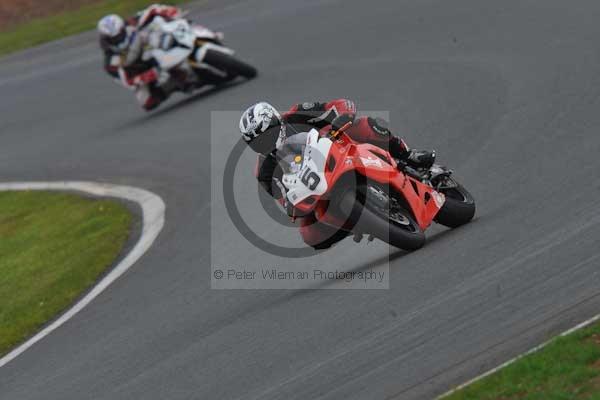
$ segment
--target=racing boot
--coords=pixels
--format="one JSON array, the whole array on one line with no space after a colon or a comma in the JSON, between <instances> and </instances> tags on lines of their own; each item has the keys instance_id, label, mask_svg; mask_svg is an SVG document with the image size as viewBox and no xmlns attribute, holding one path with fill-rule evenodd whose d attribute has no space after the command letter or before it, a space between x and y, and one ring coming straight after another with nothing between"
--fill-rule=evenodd
<instances>
[{"instance_id":1,"label":"racing boot","mask_svg":"<svg viewBox=\"0 0 600 400\"><path fill-rule=\"evenodd\" d=\"M435 150L430 151L424 150L417 150L411 149L406 160L408 165L414 168L427 169L431 168L435 161L436 155Z\"/></svg>"},{"instance_id":2,"label":"racing boot","mask_svg":"<svg viewBox=\"0 0 600 400\"><path fill-rule=\"evenodd\" d=\"M403 139L391 134L389 144L389 150L392 156L398 160L403 164L416 169L428 169L434 164L436 155L434 150L430 151L410 149Z\"/></svg>"}]
</instances>

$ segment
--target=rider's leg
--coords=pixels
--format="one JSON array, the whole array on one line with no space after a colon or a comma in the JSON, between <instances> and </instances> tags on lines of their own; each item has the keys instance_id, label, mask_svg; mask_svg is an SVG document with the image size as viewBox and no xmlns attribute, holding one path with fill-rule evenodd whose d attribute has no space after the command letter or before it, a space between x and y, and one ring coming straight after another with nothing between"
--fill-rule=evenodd
<instances>
[{"instance_id":1,"label":"rider's leg","mask_svg":"<svg viewBox=\"0 0 600 400\"><path fill-rule=\"evenodd\" d=\"M346 132L354 139L358 141L371 143L380 147L390 152L393 157L407 162L410 166L421 168L429 168L435 162L435 151L415 150L409 148L401 138L392 134L386 121L380 118L360 117L355 120L353 124Z\"/></svg>"},{"instance_id":2,"label":"rider's leg","mask_svg":"<svg viewBox=\"0 0 600 400\"><path fill-rule=\"evenodd\" d=\"M302 218L301 221L300 233L303 240L306 244L317 250L329 248L335 244L348 236L347 232L339 230L328 225L321 223L315 218L314 213Z\"/></svg>"}]
</instances>

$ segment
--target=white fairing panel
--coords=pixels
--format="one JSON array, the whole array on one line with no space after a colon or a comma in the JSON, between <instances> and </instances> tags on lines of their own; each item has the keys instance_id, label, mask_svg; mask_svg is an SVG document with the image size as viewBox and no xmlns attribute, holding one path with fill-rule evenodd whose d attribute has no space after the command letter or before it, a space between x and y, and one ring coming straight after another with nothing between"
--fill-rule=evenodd
<instances>
[{"instance_id":1,"label":"white fairing panel","mask_svg":"<svg viewBox=\"0 0 600 400\"><path fill-rule=\"evenodd\" d=\"M185 48L176 47L168 51L157 49L152 52L153 57L157 62L162 70L169 70L185 61L191 52Z\"/></svg>"},{"instance_id":2,"label":"white fairing panel","mask_svg":"<svg viewBox=\"0 0 600 400\"><path fill-rule=\"evenodd\" d=\"M196 37L194 32L187 21L183 19L179 19L163 24L161 29L166 33L171 34L178 43L191 49L194 45Z\"/></svg>"},{"instance_id":3,"label":"white fairing panel","mask_svg":"<svg viewBox=\"0 0 600 400\"><path fill-rule=\"evenodd\" d=\"M194 49L195 41L196 37L188 22L182 19L167 22L160 17L156 17L149 28L148 44L151 49L150 54L144 58L154 58L162 69L168 70L184 62Z\"/></svg>"},{"instance_id":4,"label":"white fairing panel","mask_svg":"<svg viewBox=\"0 0 600 400\"><path fill-rule=\"evenodd\" d=\"M154 59L163 70L168 70L187 62L187 60L196 48L196 39L218 39L222 36L204 27L197 25L192 26L184 19L179 19L168 22L160 17L156 17L148 28L148 49L144 52L143 59L146 60ZM211 43L204 43L195 53L195 63L211 69L210 65L204 64L204 58L208 50L218 51L226 54L233 55L234 51L226 47Z\"/></svg>"},{"instance_id":5,"label":"white fairing panel","mask_svg":"<svg viewBox=\"0 0 600 400\"><path fill-rule=\"evenodd\" d=\"M195 34L195 36L199 39L207 39L211 40L218 39L218 35L213 31L201 25L195 24L193 26L193 30Z\"/></svg>"},{"instance_id":6,"label":"white fairing panel","mask_svg":"<svg viewBox=\"0 0 600 400\"><path fill-rule=\"evenodd\" d=\"M282 181L287 190L287 198L289 202L295 205L301 202L312 195L322 195L328 190L328 186L325 175L326 161L328 157L330 149L333 143L327 138L320 138L318 132L314 129L308 132L302 163L299 169L296 173L283 174Z\"/></svg>"}]
</instances>

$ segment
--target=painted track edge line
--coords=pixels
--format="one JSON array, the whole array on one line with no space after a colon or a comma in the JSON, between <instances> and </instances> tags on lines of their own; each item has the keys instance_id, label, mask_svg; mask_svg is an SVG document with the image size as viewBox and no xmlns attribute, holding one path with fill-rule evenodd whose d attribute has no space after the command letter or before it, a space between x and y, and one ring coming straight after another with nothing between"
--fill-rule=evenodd
<instances>
[{"instance_id":1,"label":"painted track edge line","mask_svg":"<svg viewBox=\"0 0 600 400\"><path fill-rule=\"evenodd\" d=\"M72 191L85 193L100 197L113 197L137 203L142 208L142 228L140 237L129 253L106 275L89 290L87 294L56 319L33 336L12 350L0 359L0 368L9 363L70 319L89 304L111 284L130 268L151 246L163 228L165 220L165 203L159 196L146 190L134 187L82 181L66 181L62 182L34 182L0 183L0 191L44 190L59 191Z\"/></svg>"},{"instance_id":2,"label":"painted track edge line","mask_svg":"<svg viewBox=\"0 0 600 400\"><path fill-rule=\"evenodd\" d=\"M534 353L544 348L554 340L559 337L563 337L588 326L600 320L600 313L591 318L584 321L535 347L487 371L452 389L437 397L435 399L440 400L492 374L510 365L526 356Z\"/></svg>"}]
</instances>

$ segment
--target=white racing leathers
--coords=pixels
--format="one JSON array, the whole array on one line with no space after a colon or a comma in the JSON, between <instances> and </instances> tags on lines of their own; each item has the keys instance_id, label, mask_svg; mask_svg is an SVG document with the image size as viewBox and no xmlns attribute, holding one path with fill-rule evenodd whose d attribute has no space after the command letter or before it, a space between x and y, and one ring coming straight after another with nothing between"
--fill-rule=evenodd
<instances>
[{"instance_id":1,"label":"white racing leathers","mask_svg":"<svg viewBox=\"0 0 600 400\"><path fill-rule=\"evenodd\" d=\"M219 44L223 35L198 25L192 25L186 20L181 18L170 20L157 15L148 25L132 34L127 54L123 56L122 65L126 68L140 62L153 67L151 71L141 74L133 79L122 77L121 81L126 85L135 90L137 98L144 108L148 109L153 106L154 98L162 97L161 101L174 91L181 90L185 91L200 86L205 83L215 83L222 79L227 79L227 73L215 68L206 62L207 52L212 51L230 55L234 54L233 50ZM209 75L212 79L200 80Z\"/></svg>"}]
</instances>

